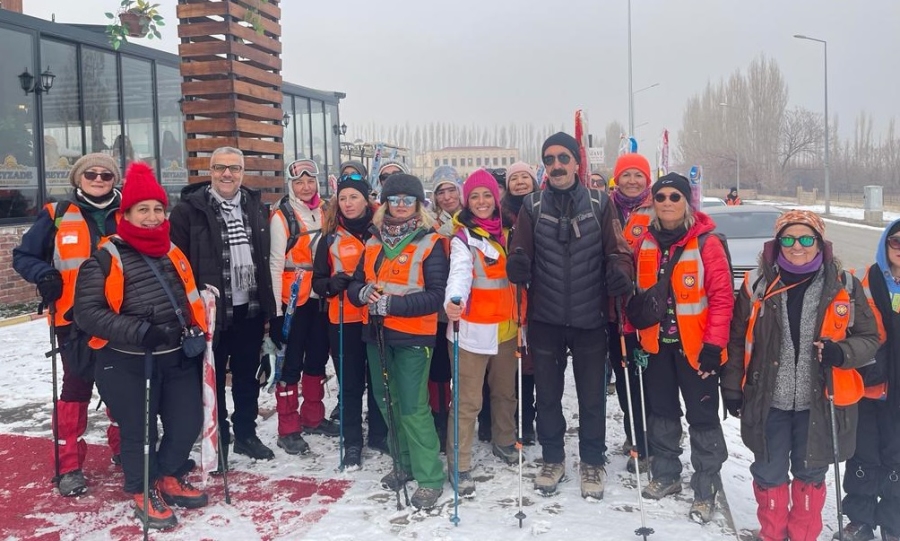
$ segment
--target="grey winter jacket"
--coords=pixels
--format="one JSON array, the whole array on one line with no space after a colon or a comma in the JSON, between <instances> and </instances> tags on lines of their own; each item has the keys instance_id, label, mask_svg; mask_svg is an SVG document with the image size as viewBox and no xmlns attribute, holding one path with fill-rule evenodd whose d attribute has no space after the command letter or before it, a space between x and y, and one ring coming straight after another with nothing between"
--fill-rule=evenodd
<instances>
[{"instance_id":1,"label":"grey winter jacket","mask_svg":"<svg viewBox=\"0 0 900 541\"><path fill-rule=\"evenodd\" d=\"M724 367L721 384L724 399L744 399L741 411L741 433L744 444L757 455L766 456L765 426L772 402L781 354L782 334L790 332L787 321L783 321L781 307L786 298L786 293L774 295L763 303L762 315L757 318L753 335L753 352L746 370L744 366L745 338L752 302L751 296L755 284L750 284L751 292L743 287L736 300L731 326L727 363ZM825 379L818 363L810 363L810 407L806 467L811 468L826 466L833 462L829 403L825 394ZM837 343L844 352L844 368L860 367L872 359L879 345L877 324L858 279L853 278L851 296L853 322L845 339ZM826 242L823 252L825 269L825 282L816 314L816 329L821 329L826 310L844 284L840 281L843 273L839 263L833 257L830 243ZM856 445L857 405L836 408L838 440L841 462L854 454ZM758 272L767 285L775 279L777 271L774 264L777 247L775 241L768 241L764 247ZM746 373L746 382L741 386Z\"/></svg>"}]
</instances>

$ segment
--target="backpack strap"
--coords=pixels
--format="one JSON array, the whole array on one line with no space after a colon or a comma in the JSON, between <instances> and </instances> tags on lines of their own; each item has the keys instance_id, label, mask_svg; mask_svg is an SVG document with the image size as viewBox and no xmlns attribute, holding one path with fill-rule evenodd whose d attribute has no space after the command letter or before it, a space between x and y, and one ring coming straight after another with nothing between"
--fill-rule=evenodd
<instances>
[{"instance_id":1,"label":"backpack strap","mask_svg":"<svg viewBox=\"0 0 900 541\"><path fill-rule=\"evenodd\" d=\"M594 217L598 227L602 230L600 218L610 197L605 193L597 189L593 189L589 188L589 194L590 202Z\"/></svg>"},{"instance_id":2,"label":"backpack strap","mask_svg":"<svg viewBox=\"0 0 900 541\"><path fill-rule=\"evenodd\" d=\"M853 327L855 320L855 303L853 298L854 286L854 277L849 270L843 270L840 277L842 283L850 298L849 309L849 318L848 329Z\"/></svg>"},{"instance_id":3,"label":"backpack strap","mask_svg":"<svg viewBox=\"0 0 900 541\"><path fill-rule=\"evenodd\" d=\"M296 244L301 236L314 235L312 242L314 244L318 236L321 236L321 230L311 231L310 230L302 231L293 208L290 205L289 196L285 195L281 199L278 204L278 208L281 212L287 224L289 233L285 249L285 254L289 253Z\"/></svg>"}]
</instances>

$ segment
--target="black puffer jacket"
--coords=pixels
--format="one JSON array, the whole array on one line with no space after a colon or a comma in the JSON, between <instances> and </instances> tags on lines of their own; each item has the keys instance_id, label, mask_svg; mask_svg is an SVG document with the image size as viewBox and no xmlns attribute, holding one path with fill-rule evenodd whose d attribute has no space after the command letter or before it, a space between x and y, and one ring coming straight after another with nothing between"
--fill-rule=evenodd
<instances>
[{"instance_id":1,"label":"black puffer jacket","mask_svg":"<svg viewBox=\"0 0 900 541\"><path fill-rule=\"evenodd\" d=\"M80 267L76 284L76 297L74 311L76 325L89 335L108 340L107 348L138 354L142 354L141 341L151 325L161 326L167 331L168 341L156 351L166 351L180 346L182 328L174 309L158 279L140 253L118 237L112 237L122 257L124 281L123 302L119 313L113 312L105 295L105 285L112 261L112 256L107 250L100 249ZM160 258L151 258L167 281L184 314L191 313L182 282L170 259L164 256Z\"/></svg>"},{"instance_id":2,"label":"black puffer jacket","mask_svg":"<svg viewBox=\"0 0 900 541\"><path fill-rule=\"evenodd\" d=\"M210 181L187 185L182 191L182 198L172 211L170 218L171 225L170 234L172 240L186 255L192 267L197 287L203 289L206 283L217 288L220 293L217 303L216 329L226 329L231 322L228 317L232 304L230 284L225 284L223 270L226 264L223 258L224 246L220 225L210 201L208 190ZM269 267L270 239L268 227L268 210L261 200L261 193L257 190L241 186L241 203L244 214L250 222L252 250L256 269L257 297L256 301L266 320L275 315L275 304ZM255 315L251 309L250 318Z\"/></svg>"}]
</instances>

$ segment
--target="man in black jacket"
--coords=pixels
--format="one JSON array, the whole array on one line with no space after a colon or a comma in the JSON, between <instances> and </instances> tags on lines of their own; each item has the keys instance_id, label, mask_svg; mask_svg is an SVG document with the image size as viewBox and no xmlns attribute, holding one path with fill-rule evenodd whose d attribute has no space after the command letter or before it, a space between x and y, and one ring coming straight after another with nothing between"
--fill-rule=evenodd
<instances>
[{"instance_id":1,"label":"man in black jacket","mask_svg":"<svg viewBox=\"0 0 900 541\"><path fill-rule=\"evenodd\" d=\"M542 447L544 466L534 482L535 489L545 494L553 494L565 473L564 437L566 424L562 409L567 350L571 351L579 406L579 447L582 497L602 499L605 484L606 440L605 420L607 333L609 298L628 294L633 288L633 265L630 251L605 193L589 190L577 180L579 152L576 140L562 131L547 139L542 147L542 158L549 176L548 189L527 195L520 211L507 265L509 280L519 285L528 285L528 341L533 355L537 396L537 434Z\"/></svg>"},{"instance_id":2,"label":"man in black jacket","mask_svg":"<svg viewBox=\"0 0 900 541\"><path fill-rule=\"evenodd\" d=\"M231 418L234 428L234 452L259 460L274 459L274 454L256 435L259 387L256 377L266 321L276 313L269 269L269 250L268 213L259 191L242 186L244 160L241 150L223 146L214 151L210 159L211 182L191 184L182 189L181 200L171 212L171 240L189 257L198 289L209 283L221 292L217 302L214 354L216 363L218 418L224 450L230 441L229 424L225 396L226 361L230 367L234 412Z\"/></svg>"}]
</instances>

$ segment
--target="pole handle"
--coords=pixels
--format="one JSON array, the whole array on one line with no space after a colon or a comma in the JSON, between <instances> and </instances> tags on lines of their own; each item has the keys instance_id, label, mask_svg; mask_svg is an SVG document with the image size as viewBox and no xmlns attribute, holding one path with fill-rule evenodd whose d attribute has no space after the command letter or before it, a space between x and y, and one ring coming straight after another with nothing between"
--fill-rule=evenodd
<instances>
[{"instance_id":1,"label":"pole handle","mask_svg":"<svg viewBox=\"0 0 900 541\"><path fill-rule=\"evenodd\" d=\"M461 302L461 297L452 297L451 300L452 303L457 306L460 306ZM458 320L453 322L453 331L458 333L459 331L459 322Z\"/></svg>"}]
</instances>

